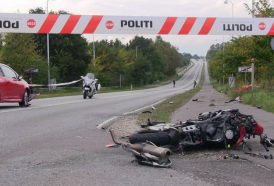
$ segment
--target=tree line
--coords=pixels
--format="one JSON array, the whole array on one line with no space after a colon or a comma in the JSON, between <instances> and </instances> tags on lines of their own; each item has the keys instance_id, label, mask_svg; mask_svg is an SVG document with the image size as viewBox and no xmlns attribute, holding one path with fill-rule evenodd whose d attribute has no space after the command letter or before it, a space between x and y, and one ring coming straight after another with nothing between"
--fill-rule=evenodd
<instances>
[{"instance_id":1,"label":"tree line","mask_svg":"<svg viewBox=\"0 0 274 186\"><path fill-rule=\"evenodd\" d=\"M49 50L50 56L50 67L51 77L56 79L59 82L65 82L79 79L80 76L88 72L93 72L104 86L117 86L122 79L123 85L143 85L152 83L163 80L176 74L176 68L188 65L192 57L198 57L197 55L193 56L187 53L182 54L173 46L168 42L165 41L159 36L154 39L155 40L137 36L128 43L124 44L118 39L109 41L107 40L98 41L89 43L82 35L66 35L50 34ZM35 68L39 69L39 73L35 75L33 81L37 83L47 84L47 55L46 34L26 34L9 33L0 35L0 62L7 64L16 70L19 74L23 74L26 69ZM36 13L43 14L46 12L41 8L37 8L29 11L32 15ZM96 58L93 60L93 44L95 47ZM68 14L66 11L51 12L51 13Z\"/></svg>"},{"instance_id":2,"label":"tree line","mask_svg":"<svg viewBox=\"0 0 274 186\"><path fill-rule=\"evenodd\" d=\"M209 71L212 78L220 82L227 82L228 77L232 76L236 77L236 81L239 85L244 83L245 75L244 73L238 73L238 67L243 66L251 66L251 62L255 64L255 76L256 84L261 86L262 88L266 88L273 87L274 83L274 54L270 44L272 37L270 36L245 36L243 37L233 37L233 39L227 42L212 45L208 51L206 56L209 63ZM274 17L274 10L269 0L260 0L255 3L255 7L253 11L246 5L249 12L254 14L257 17ZM247 80L250 84L250 76L247 76Z\"/></svg>"}]
</instances>

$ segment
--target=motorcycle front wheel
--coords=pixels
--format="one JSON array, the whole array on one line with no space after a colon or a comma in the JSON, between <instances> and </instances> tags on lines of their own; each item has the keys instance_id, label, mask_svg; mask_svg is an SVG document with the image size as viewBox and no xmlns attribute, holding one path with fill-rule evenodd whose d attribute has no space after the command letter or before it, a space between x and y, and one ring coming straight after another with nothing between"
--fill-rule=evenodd
<instances>
[{"instance_id":1,"label":"motorcycle front wheel","mask_svg":"<svg viewBox=\"0 0 274 186\"><path fill-rule=\"evenodd\" d=\"M83 93L83 99L86 99L88 94L88 91L86 89Z\"/></svg>"},{"instance_id":2,"label":"motorcycle front wheel","mask_svg":"<svg viewBox=\"0 0 274 186\"><path fill-rule=\"evenodd\" d=\"M88 96L90 100L92 98L95 93L94 92L93 90L92 93Z\"/></svg>"}]
</instances>

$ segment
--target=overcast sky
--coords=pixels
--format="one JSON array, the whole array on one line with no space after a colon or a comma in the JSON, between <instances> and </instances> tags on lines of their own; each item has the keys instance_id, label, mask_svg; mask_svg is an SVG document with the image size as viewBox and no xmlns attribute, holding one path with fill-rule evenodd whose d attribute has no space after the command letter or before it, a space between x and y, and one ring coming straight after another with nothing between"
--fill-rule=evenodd
<instances>
[{"instance_id":1,"label":"overcast sky","mask_svg":"<svg viewBox=\"0 0 274 186\"><path fill-rule=\"evenodd\" d=\"M224 5L224 0L169 0L171 1L163 0L49 0L49 9L54 11L63 10L67 11L73 14L88 15L110 15L133 16L179 16L184 17L189 16L206 17L210 16L223 17L232 17L232 2L234 5L234 17L250 17L247 12L244 6L244 2L251 6L251 0L230 0L230 3ZM178 48L180 52L186 52L201 55L205 55L207 50L211 44L221 42L230 38L229 36L162 36L164 40L168 41ZM0 0L1 4L0 9L0 13L28 13L29 9L40 7L46 9L47 0ZM113 35L109 36L103 35L95 35L95 40L102 39L112 39L119 38L124 44L135 36L129 35ZM90 42L93 37L85 35Z\"/></svg>"}]
</instances>

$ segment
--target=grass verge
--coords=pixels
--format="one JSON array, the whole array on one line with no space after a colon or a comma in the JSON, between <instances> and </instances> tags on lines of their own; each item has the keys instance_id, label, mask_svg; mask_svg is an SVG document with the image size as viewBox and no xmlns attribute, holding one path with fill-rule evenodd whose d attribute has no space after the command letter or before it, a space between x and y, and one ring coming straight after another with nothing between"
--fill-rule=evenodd
<instances>
[{"instance_id":1,"label":"grass verge","mask_svg":"<svg viewBox=\"0 0 274 186\"><path fill-rule=\"evenodd\" d=\"M274 92L273 92L266 90L253 90L253 91L242 94L241 99L242 99L244 103L254 106L259 107L266 111L274 113Z\"/></svg>"},{"instance_id":2,"label":"grass verge","mask_svg":"<svg viewBox=\"0 0 274 186\"><path fill-rule=\"evenodd\" d=\"M60 88L53 90L47 91L49 90L43 89L38 91L40 95L36 97L36 99L43 98L60 97L64 96L68 96L81 95L82 93L82 88L78 87L68 87L64 88Z\"/></svg>"},{"instance_id":3,"label":"grass verge","mask_svg":"<svg viewBox=\"0 0 274 186\"><path fill-rule=\"evenodd\" d=\"M225 94L229 97L232 98L236 98L234 97L240 96L243 103L257 107L258 107L266 111L274 113L274 92L269 90L259 89L255 89L250 91L238 93L235 93L232 89L227 86L229 85L218 84L216 81L212 80L211 82L213 86L216 90Z\"/></svg>"},{"instance_id":4,"label":"grass verge","mask_svg":"<svg viewBox=\"0 0 274 186\"><path fill-rule=\"evenodd\" d=\"M151 113L140 113L138 116L138 123L142 123L140 124L146 123L148 118L150 118L152 122L153 121L157 121L170 122L172 113L181 107L185 104L197 93L201 90L204 82L204 66L202 72L202 73L199 84L198 84L197 88L193 89L169 98L163 102L157 105L157 108Z\"/></svg>"}]
</instances>

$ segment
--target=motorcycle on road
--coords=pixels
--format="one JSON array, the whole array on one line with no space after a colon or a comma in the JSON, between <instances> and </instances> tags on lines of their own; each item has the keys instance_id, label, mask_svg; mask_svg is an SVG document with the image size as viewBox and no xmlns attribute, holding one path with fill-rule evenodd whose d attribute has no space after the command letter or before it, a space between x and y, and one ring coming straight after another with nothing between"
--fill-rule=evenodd
<instances>
[{"instance_id":1,"label":"motorcycle on road","mask_svg":"<svg viewBox=\"0 0 274 186\"><path fill-rule=\"evenodd\" d=\"M91 99L97 92L100 88L100 84L96 82L99 80L97 79L95 79L94 75L91 73L89 73L85 76L81 76L81 79L83 79L83 99L86 99L87 97Z\"/></svg>"}]
</instances>

